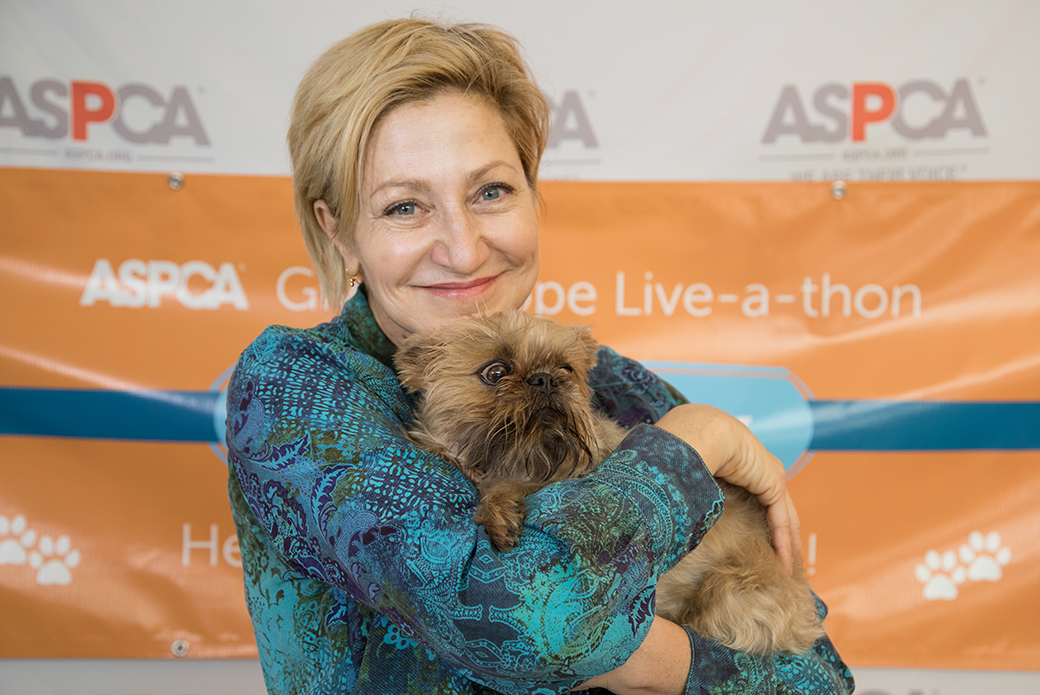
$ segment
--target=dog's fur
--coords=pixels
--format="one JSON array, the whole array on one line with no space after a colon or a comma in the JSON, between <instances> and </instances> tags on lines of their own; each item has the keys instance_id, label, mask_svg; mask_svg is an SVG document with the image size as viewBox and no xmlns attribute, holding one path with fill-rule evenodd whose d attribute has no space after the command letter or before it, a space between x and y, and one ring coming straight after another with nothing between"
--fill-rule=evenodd
<instances>
[{"instance_id":1,"label":"dog's fur","mask_svg":"<svg viewBox=\"0 0 1040 695\"><path fill-rule=\"evenodd\" d=\"M394 358L403 386L420 396L414 423L406 434L421 447L452 462L479 488L480 498L475 516L498 550L514 547L523 525L525 497L553 482L586 475L608 456L625 436L624 428L593 410L587 376L595 364L597 345L587 327L562 326L548 319L516 311L462 319L428 335L408 337ZM764 509L749 492L718 480L725 494L725 511L697 547L657 582L656 613L732 648L765 655L780 652L802 653L823 633L812 594L796 558L794 576L787 574L772 549Z\"/></svg>"}]
</instances>

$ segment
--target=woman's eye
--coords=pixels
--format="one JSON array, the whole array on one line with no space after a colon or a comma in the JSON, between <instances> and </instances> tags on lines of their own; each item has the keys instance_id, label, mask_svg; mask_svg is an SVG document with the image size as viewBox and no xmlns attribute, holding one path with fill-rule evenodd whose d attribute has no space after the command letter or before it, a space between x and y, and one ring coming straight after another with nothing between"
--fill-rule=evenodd
<instances>
[{"instance_id":1,"label":"woman's eye","mask_svg":"<svg viewBox=\"0 0 1040 695\"><path fill-rule=\"evenodd\" d=\"M503 378L511 373L511 367L503 362L493 362L483 368L480 374L481 379L486 383L492 385L496 384Z\"/></svg>"},{"instance_id":2,"label":"woman's eye","mask_svg":"<svg viewBox=\"0 0 1040 695\"><path fill-rule=\"evenodd\" d=\"M481 189L479 196L481 201L492 201L500 199L504 193L512 192L512 188L505 184L497 183L495 184L490 184Z\"/></svg>"},{"instance_id":3,"label":"woman's eye","mask_svg":"<svg viewBox=\"0 0 1040 695\"><path fill-rule=\"evenodd\" d=\"M393 204L384 211L384 214L390 216L410 216L415 214L417 210L417 206L415 202L408 201Z\"/></svg>"}]
</instances>

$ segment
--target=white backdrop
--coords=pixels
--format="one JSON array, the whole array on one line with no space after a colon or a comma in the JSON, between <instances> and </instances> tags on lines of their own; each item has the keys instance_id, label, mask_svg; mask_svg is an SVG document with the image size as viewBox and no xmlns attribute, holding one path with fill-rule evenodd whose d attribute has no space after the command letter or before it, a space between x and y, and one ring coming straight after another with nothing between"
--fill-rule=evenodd
<instances>
[{"instance_id":1,"label":"white backdrop","mask_svg":"<svg viewBox=\"0 0 1040 695\"><path fill-rule=\"evenodd\" d=\"M266 0L244 3L184 2L168 3L0 0L0 167L284 176L288 173L284 136L291 96L303 71L331 42L372 21L409 14L498 24L519 37L554 108L557 123L542 178L596 181L908 181L919 180L996 181L1040 179L1040 3L1031 1L951 2L908 0L864 3L808 2L579 2L529 0L521 4L313 1L292 4ZM263 687L256 661L105 661L0 659L0 695L260 693ZM860 693L956 695L978 692L1040 693L1038 673L958 672L856 668ZM113 114L105 116L106 94L120 97Z\"/></svg>"},{"instance_id":2,"label":"white backdrop","mask_svg":"<svg viewBox=\"0 0 1040 695\"><path fill-rule=\"evenodd\" d=\"M151 3L6 0L0 7L0 65L26 111L24 120L40 122L53 134L26 138L24 128L0 127L0 165L145 171L179 170L212 173L287 174L284 137L291 94L307 65L331 43L363 24L418 11L426 17L498 23L520 39L563 124L545 162L545 178L597 180L792 180L1040 179L1040 131L1034 125L1040 102L1035 80L1039 64L1040 6L1027 0L838 3L832 2L558 2L534 0L518 5L477 3L347 2ZM73 141L57 122L67 100L59 91L78 79L101 83L115 93L130 84L152 90L129 95L116 118L141 140L163 121L172 102L179 105L168 144L128 142L111 124L87 124L87 140ZM905 98L886 118L878 96L853 99L856 85L873 84ZM49 78L58 86L40 93L51 112L33 103L32 86ZM19 120L8 92L2 116L6 126ZM862 121L865 138L854 141L856 120ZM850 142L872 146L848 152Z\"/></svg>"}]
</instances>

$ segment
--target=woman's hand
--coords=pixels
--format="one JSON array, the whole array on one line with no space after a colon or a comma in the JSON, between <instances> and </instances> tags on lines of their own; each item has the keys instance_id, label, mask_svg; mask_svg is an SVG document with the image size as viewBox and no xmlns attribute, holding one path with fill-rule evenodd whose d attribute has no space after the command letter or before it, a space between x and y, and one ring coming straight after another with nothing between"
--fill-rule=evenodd
<instances>
[{"instance_id":1,"label":"woman's hand","mask_svg":"<svg viewBox=\"0 0 1040 695\"><path fill-rule=\"evenodd\" d=\"M652 623L647 636L637 650L617 669L593 678L575 689L581 690L597 687L605 688L618 695L678 695L685 692L692 656L689 638L683 628L657 615Z\"/></svg>"},{"instance_id":2,"label":"woman's hand","mask_svg":"<svg viewBox=\"0 0 1040 695\"><path fill-rule=\"evenodd\" d=\"M788 571L792 572L792 556L800 555L801 545L798 517L787 489L784 465L764 447L743 423L717 408L700 404L685 404L672 409L657 422L657 426L682 439L696 449L712 474L732 484L746 489L756 496L766 510L774 548Z\"/></svg>"}]
</instances>

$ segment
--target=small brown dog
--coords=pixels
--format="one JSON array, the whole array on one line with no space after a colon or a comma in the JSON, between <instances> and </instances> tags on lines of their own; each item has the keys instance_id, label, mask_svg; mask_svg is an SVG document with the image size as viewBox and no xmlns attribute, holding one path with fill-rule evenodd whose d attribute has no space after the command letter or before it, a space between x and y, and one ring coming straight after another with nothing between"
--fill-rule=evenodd
<instances>
[{"instance_id":1,"label":"small brown dog","mask_svg":"<svg viewBox=\"0 0 1040 695\"><path fill-rule=\"evenodd\" d=\"M525 497L553 482L588 474L613 451L626 434L624 428L593 410L587 376L595 364L597 345L587 327L560 325L548 319L516 311L462 319L428 335L415 335L407 339L394 358L403 385L421 396L413 427L406 434L421 447L454 463L479 488L480 498L475 516L499 551L513 548L523 524ZM694 551L658 580L656 613L734 649L766 655L778 652L801 653L823 634L813 596L797 561L794 576L787 575L772 548L764 511L752 494L719 480L725 495L725 511Z\"/></svg>"}]
</instances>

